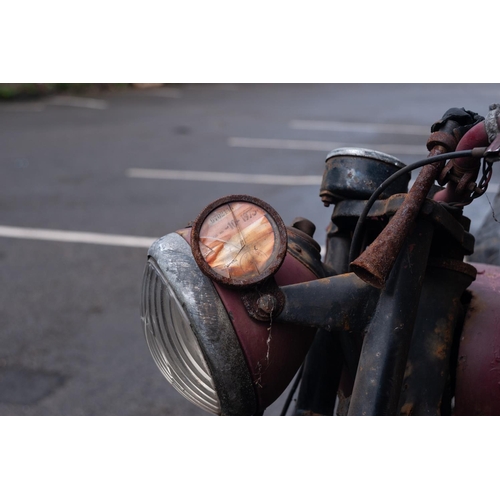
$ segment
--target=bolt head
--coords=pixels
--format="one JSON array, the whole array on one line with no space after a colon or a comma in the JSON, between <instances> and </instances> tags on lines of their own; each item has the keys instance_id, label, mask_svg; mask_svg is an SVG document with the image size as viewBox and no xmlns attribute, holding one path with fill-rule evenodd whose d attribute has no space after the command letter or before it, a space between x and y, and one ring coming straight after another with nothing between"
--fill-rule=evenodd
<instances>
[{"instance_id":1,"label":"bolt head","mask_svg":"<svg viewBox=\"0 0 500 500\"><path fill-rule=\"evenodd\" d=\"M275 309L277 305L277 301L275 297L271 295L267 294L260 297L257 302L257 305L260 311L266 314L271 314L274 309Z\"/></svg>"}]
</instances>

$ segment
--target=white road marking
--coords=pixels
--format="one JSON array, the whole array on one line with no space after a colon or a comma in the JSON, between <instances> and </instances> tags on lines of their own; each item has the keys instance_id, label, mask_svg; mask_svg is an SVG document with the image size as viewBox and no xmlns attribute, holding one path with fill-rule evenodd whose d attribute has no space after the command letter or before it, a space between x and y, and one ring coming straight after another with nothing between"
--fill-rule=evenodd
<instances>
[{"instance_id":1,"label":"white road marking","mask_svg":"<svg viewBox=\"0 0 500 500\"><path fill-rule=\"evenodd\" d=\"M57 230L53 230L8 226L0 226L0 237L65 242L82 243L141 248L149 248L156 238L140 237L121 235L114 235L98 233Z\"/></svg>"},{"instance_id":2,"label":"white road marking","mask_svg":"<svg viewBox=\"0 0 500 500\"><path fill-rule=\"evenodd\" d=\"M67 96L61 95L49 99L44 102L50 105L63 106L67 106L83 108L99 110L103 110L108 108L109 106L106 100L91 98L72 96Z\"/></svg>"},{"instance_id":3,"label":"white road marking","mask_svg":"<svg viewBox=\"0 0 500 500\"><path fill-rule=\"evenodd\" d=\"M408 125L385 124L365 123L355 123L331 121L299 120L293 120L289 123L289 127L293 129L304 130L330 131L341 132L357 132L378 134L376 133L430 136L430 126Z\"/></svg>"},{"instance_id":4,"label":"white road marking","mask_svg":"<svg viewBox=\"0 0 500 500\"><path fill-rule=\"evenodd\" d=\"M320 186L322 179L322 175L279 175L257 174L246 174L227 172L184 171L174 170L146 169L129 169L126 176L137 178L174 180L216 182L265 184L276 185L301 186Z\"/></svg>"},{"instance_id":5,"label":"white road marking","mask_svg":"<svg viewBox=\"0 0 500 500\"><path fill-rule=\"evenodd\" d=\"M322 181L322 175L302 175L304 176L257 174L245 174L225 172L185 171L171 170L149 169L129 169L126 174L128 177L135 178L166 180L196 181L207 182L248 183L261 184L291 186L320 186ZM487 194L496 194L500 188L500 184L494 183L489 183ZM414 185L417 173L416 171L414 179L410 180L409 185L409 189Z\"/></svg>"},{"instance_id":6,"label":"white road marking","mask_svg":"<svg viewBox=\"0 0 500 500\"><path fill-rule=\"evenodd\" d=\"M151 237L143 237L97 233L33 228L9 226L0 226L0 237L59 242L92 244L138 248L149 248L157 238ZM495 183L490 183L488 193L494 195L498 190L500 185ZM321 251L321 255L325 256L326 248L322 246Z\"/></svg>"},{"instance_id":7,"label":"white road marking","mask_svg":"<svg viewBox=\"0 0 500 500\"><path fill-rule=\"evenodd\" d=\"M328 152L334 149L347 146L346 143L340 143L325 141L302 140L280 139L256 138L230 137L227 144L231 147L262 148L279 149ZM371 144L368 149L378 150L387 154L398 155L413 155L422 157L426 157L427 153L425 145L420 146L410 145L378 144ZM349 146L356 147L369 147L365 144L363 145L349 144Z\"/></svg>"}]
</instances>

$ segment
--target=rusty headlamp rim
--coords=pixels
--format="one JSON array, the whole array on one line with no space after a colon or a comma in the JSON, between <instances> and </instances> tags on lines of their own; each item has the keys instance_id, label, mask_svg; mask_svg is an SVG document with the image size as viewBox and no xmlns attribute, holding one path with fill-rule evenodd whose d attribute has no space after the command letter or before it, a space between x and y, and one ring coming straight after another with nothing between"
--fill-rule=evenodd
<instances>
[{"instance_id":1,"label":"rusty headlamp rim","mask_svg":"<svg viewBox=\"0 0 500 500\"><path fill-rule=\"evenodd\" d=\"M208 277L219 284L232 287L244 287L253 286L261 283L278 271L282 264L285 258L287 250L287 233L285 224L278 213L267 203L257 198L247 195L230 195L218 199L211 203L206 207L202 211L192 225L191 238L191 246L194 258L201 271ZM202 228L208 217L215 211L225 205L235 204L233 203L242 203L256 206L260 209L272 228L274 235L273 251L264 269L255 275L238 277L234 276L224 276L213 269L206 260L200 248L200 243Z\"/></svg>"}]
</instances>

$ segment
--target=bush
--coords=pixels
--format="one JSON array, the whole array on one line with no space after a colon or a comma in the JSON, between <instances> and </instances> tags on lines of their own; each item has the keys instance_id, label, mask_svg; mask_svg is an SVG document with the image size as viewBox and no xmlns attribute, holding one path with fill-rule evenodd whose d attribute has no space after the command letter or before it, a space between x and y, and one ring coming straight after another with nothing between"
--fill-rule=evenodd
<instances>
[{"instance_id":1,"label":"bush","mask_svg":"<svg viewBox=\"0 0 500 500\"><path fill-rule=\"evenodd\" d=\"M119 83L115 84L91 83L0 83L0 100L15 99L30 99L37 98L58 93L84 93L90 91L108 90L121 88L129 86L130 84L123 84Z\"/></svg>"}]
</instances>

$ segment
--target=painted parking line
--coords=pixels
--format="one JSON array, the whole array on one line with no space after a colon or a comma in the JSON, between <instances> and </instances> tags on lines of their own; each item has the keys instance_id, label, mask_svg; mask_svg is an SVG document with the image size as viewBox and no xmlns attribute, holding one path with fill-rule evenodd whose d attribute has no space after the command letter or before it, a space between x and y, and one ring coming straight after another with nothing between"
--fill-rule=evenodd
<instances>
[{"instance_id":1,"label":"painted parking line","mask_svg":"<svg viewBox=\"0 0 500 500\"><path fill-rule=\"evenodd\" d=\"M244 174L225 172L187 171L171 170L149 169L129 169L126 173L127 177L135 178L165 180L195 181L207 182L247 183L291 186L320 186L322 181L322 175L305 175L301 176L258 174ZM500 188L500 184L496 183L489 183L487 194L496 194ZM409 189L414 184L415 178L409 182Z\"/></svg>"},{"instance_id":2,"label":"painted parking line","mask_svg":"<svg viewBox=\"0 0 500 500\"><path fill-rule=\"evenodd\" d=\"M364 123L329 121L305 120L292 120L289 124L289 128L300 130L330 131L339 132L369 133L376 134L384 133L385 134L394 134L422 136L430 136L430 126L408 125Z\"/></svg>"},{"instance_id":3,"label":"painted parking line","mask_svg":"<svg viewBox=\"0 0 500 500\"><path fill-rule=\"evenodd\" d=\"M174 170L148 169L129 169L126 174L128 177L149 179L193 181L214 182L243 183L294 186L320 186L323 177L319 175L280 175L258 174L246 174L227 172L184 171Z\"/></svg>"},{"instance_id":4,"label":"painted parking line","mask_svg":"<svg viewBox=\"0 0 500 500\"><path fill-rule=\"evenodd\" d=\"M98 233L56 230L7 226L0 226L0 237L36 240L63 242L80 243L127 247L142 248L149 248L157 238L117 235Z\"/></svg>"},{"instance_id":5,"label":"painted parking line","mask_svg":"<svg viewBox=\"0 0 500 500\"><path fill-rule=\"evenodd\" d=\"M311 151L319 151L328 152L334 149L347 146L346 143L341 143L326 141L303 140L281 139L255 138L235 137L230 137L228 140L228 146L233 147L294 150ZM365 144L361 145L349 144L350 147L360 147L365 148L369 146L370 149L379 150L387 154L398 155L406 155L426 157L428 153L425 146L386 144L373 144L369 145Z\"/></svg>"},{"instance_id":6,"label":"painted parking line","mask_svg":"<svg viewBox=\"0 0 500 500\"><path fill-rule=\"evenodd\" d=\"M143 237L98 233L58 230L8 226L1 225L0 228L0 237L8 238L71 243L78 243L137 248L148 249L157 238L155 237ZM498 190L500 185L495 183L490 183L488 193L495 194ZM322 246L322 256L327 250Z\"/></svg>"}]
</instances>

